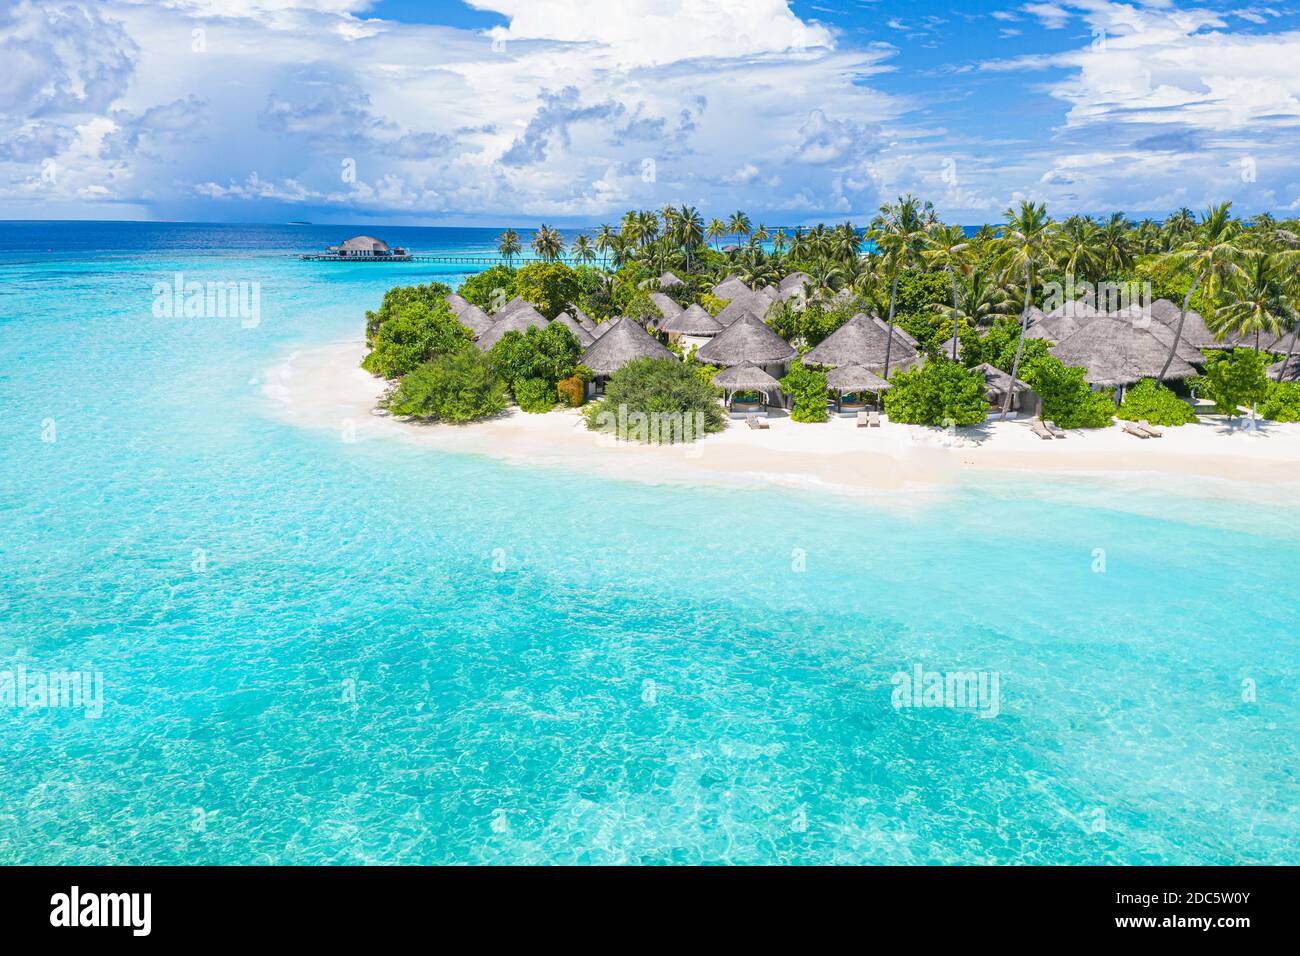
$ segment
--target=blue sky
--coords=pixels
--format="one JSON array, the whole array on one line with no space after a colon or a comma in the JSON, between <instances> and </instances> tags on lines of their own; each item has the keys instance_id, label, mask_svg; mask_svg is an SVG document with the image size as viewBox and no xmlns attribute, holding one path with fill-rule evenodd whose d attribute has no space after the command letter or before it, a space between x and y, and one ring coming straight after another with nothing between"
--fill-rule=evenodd
<instances>
[{"instance_id":1,"label":"blue sky","mask_svg":"<svg viewBox=\"0 0 1300 956\"><path fill-rule=\"evenodd\" d=\"M879 203L910 190L934 201L943 217L969 224L1001 220L1002 209L1024 197L1046 201L1053 213L1122 211L1137 217L1231 198L1242 212L1295 213L1300 199L1300 13L1288 5L1158 0L964 3L801 0L98 0L91 2L0 0L0 217L424 223L581 225L614 219L625 209L687 202L712 217L743 207L755 220L784 224L869 219Z\"/></svg>"}]
</instances>

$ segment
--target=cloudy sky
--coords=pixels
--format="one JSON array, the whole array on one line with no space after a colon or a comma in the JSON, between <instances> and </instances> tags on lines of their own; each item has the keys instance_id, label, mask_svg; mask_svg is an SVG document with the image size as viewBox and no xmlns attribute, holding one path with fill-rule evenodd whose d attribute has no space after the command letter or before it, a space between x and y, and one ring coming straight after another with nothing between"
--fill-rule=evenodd
<instances>
[{"instance_id":1,"label":"cloudy sky","mask_svg":"<svg viewBox=\"0 0 1300 956\"><path fill-rule=\"evenodd\" d=\"M1028 3L841 0L87 0L0 0L0 217L485 224L586 224L610 220L626 209L687 202L712 217L741 207L768 224L868 219L880 202L910 190L933 200L945 218L969 224L999 220L1008 203L1026 197L1047 201L1052 213L1125 211L1133 217L1232 198L1242 212L1300 210L1300 11L1287 6L1092 0Z\"/></svg>"}]
</instances>

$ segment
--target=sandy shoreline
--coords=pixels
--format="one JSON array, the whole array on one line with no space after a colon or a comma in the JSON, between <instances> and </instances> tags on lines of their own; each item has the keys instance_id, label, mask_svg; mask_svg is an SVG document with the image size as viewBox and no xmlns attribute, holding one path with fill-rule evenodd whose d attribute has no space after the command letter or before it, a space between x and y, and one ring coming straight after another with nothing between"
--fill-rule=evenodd
<instances>
[{"instance_id":1,"label":"sandy shoreline","mask_svg":"<svg viewBox=\"0 0 1300 956\"><path fill-rule=\"evenodd\" d=\"M572 409L532 416L513 409L501 418L469 426L426 425L377 416L372 411L385 385L358 367L365 348L359 340L302 349L268 371L261 386L279 418L301 426L332 430L345 439L360 441L381 438L411 442L448 452L480 454L518 464L550 466L639 482L800 487L846 494L874 494L905 489L941 490L980 478L1084 476L1146 484L1150 480L1212 478L1195 492L1251 498L1259 491L1300 482L1300 424L1264 424L1248 435L1219 420L1164 430L1162 439L1142 441L1115 429L1071 431L1066 440L1042 441L1021 421L994 422L983 428L959 429L954 440L937 429L887 423L876 429L857 428L851 418L834 419L825 425L802 425L783 418L770 420L770 430L753 430L733 421L726 431L689 446L645 446L616 442L587 430L580 414Z\"/></svg>"}]
</instances>

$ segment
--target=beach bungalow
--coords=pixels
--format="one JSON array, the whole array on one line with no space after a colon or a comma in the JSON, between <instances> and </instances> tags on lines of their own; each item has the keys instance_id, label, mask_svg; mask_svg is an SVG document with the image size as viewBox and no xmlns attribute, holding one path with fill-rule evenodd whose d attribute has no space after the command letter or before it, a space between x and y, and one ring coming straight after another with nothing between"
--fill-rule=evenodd
<instances>
[{"instance_id":1,"label":"beach bungalow","mask_svg":"<svg viewBox=\"0 0 1300 956\"><path fill-rule=\"evenodd\" d=\"M599 394L610 376L633 360L643 358L677 360L676 356L632 319L625 317L620 317L602 325L608 326L583 354L579 362L593 371L594 379L588 385L589 394Z\"/></svg>"},{"instance_id":2,"label":"beach bungalow","mask_svg":"<svg viewBox=\"0 0 1300 956\"><path fill-rule=\"evenodd\" d=\"M1090 320L1105 314L1085 299L1078 299L1064 302L1047 314L1046 318L1050 320L1068 317L1081 325L1085 324Z\"/></svg>"},{"instance_id":3,"label":"beach bungalow","mask_svg":"<svg viewBox=\"0 0 1300 956\"><path fill-rule=\"evenodd\" d=\"M762 319L766 317L771 307L773 300L761 292L747 292L732 299L719 313L716 317L717 322L725 328L746 314L752 314Z\"/></svg>"},{"instance_id":4,"label":"beach bungalow","mask_svg":"<svg viewBox=\"0 0 1300 956\"><path fill-rule=\"evenodd\" d=\"M1012 394L1010 413L1036 415L1041 412L1041 397L1025 382L1019 379L1014 379L1007 373L990 364L986 363L972 367L972 371L983 374L986 385L986 397L990 406L990 414L1001 413L1008 391Z\"/></svg>"},{"instance_id":5,"label":"beach bungalow","mask_svg":"<svg viewBox=\"0 0 1300 956\"><path fill-rule=\"evenodd\" d=\"M572 332L584 349L590 346L595 340L594 336L590 333L575 319L565 312L561 312L552 322L565 326Z\"/></svg>"},{"instance_id":6,"label":"beach bungalow","mask_svg":"<svg viewBox=\"0 0 1300 956\"><path fill-rule=\"evenodd\" d=\"M701 349L711 339L722 331L723 327L700 305L693 304L675 316L665 318L659 325L659 331L667 334L670 341L679 344L685 353L689 354L691 348Z\"/></svg>"},{"instance_id":7,"label":"beach bungalow","mask_svg":"<svg viewBox=\"0 0 1300 956\"><path fill-rule=\"evenodd\" d=\"M488 316L484 311L477 306L467 302L465 308L456 315L457 320L477 337L480 336L490 328L494 321L492 317Z\"/></svg>"},{"instance_id":8,"label":"beach bungalow","mask_svg":"<svg viewBox=\"0 0 1300 956\"><path fill-rule=\"evenodd\" d=\"M808 291L812 283L811 277L802 272L794 272L782 279L778 287L779 296L783 299L789 299Z\"/></svg>"},{"instance_id":9,"label":"beach bungalow","mask_svg":"<svg viewBox=\"0 0 1300 956\"><path fill-rule=\"evenodd\" d=\"M534 308L526 299L519 296L515 296L501 307L493 314L495 318L499 319L507 315L516 310L524 308Z\"/></svg>"},{"instance_id":10,"label":"beach bungalow","mask_svg":"<svg viewBox=\"0 0 1300 956\"><path fill-rule=\"evenodd\" d=\"M686 283L670 271L666 271L658 278L658 285L661 290L665 290L676 287L684 287Z\"/></svg>"},{"instance_id":11,"label":"beach bungalow","mask_svg":"<svg viewBox=\"0 0 1300 956\"><path fill-rule=\"evenodd\" d=\"M584 329L589 333L594 333L596 323L579 307L575 304L571 303L567 310Z\"/></svg>"},{"instance_id":12,"label":"beach bungalow","mask_svg":"<svg viewBox=\"0 0 1300 956\"><path fill-rule=\"evenodd\" d=\"M742 280L736 276L731 276L714 286L710 293L719 299L731 300L741 296L750 294L753 290Z\"/></svg>"},{"instance_id":13,"label":"beach bungalow","mask_svg":"<svg viewBox=\"0 0 1300 956\"><path fill-rule=\"evenodd\" d=\"M712 378L713 384L724 389L724 401L733 417L747 417L759 413L766 414L768 406L783 407L784 403L779 382L759 366L746 362L719 371Z\"/></svg>"},{"instance_id":14,"label":"beach bungalow","mask_svg":"<svg viewBox=\"0 0 1300 956\"><path fill-rule=\"evenodd\" d=\"M1145 378L1158 377L1168 356L1169 346L1146 329L1137 328L1131 322L1111 316L1092 318L1080 331L1048 350L1067 366L1084 367L1086 380L1095 387L1118 387L1117 398L1122 397L1123 389ZM1196 368L1176 354L1166 377L1173 380L1190 378L1196 374Z\"/></svg>"},{"instance_id":15,"label":"beach bungalow","mask_svg":"<svg viewBox=\"0 0 1300 956\"><path fill-rule=\"evenodd\" d=\"M658 311L659 316L651 320L655 327L661 328L663 319L679 314L683 311L682 307L670 297L662 292L653 292L648 296Z\"/></svg>"},{"instance_id":16,"label":"beach bungalow","mask_svg":"<svg viewBox=\"0 0 1300 956\"><path fill-rule=\"evenodd\" d=\"M547 320L529 304L525 302L523 307L516 308L508 312L502 310L488 328L479 335L476 344L482 351L487 351L509 331L525 332L529 327L544 328L547 324Z\"/></svg>"},{"instance_id":17,"label":"beach bungalow","mask_svg":"<svg viewBox=\"0 0 1300 956\"><path fill-rule=\"evenodd\" d=\"M1068 314L1045 315L1039 310L1040 318L1030 324L1026 332L1026 337L1032 339L1042 339L1054 344L1058 343L1072 336L1082 328L1084 323Z\"/></svg>"},{"instance_id":18,"label":"beach bungalow","mask_svg":"<svg viewBox=\"0 0 1300 956\"><path fill-rule=\"evenodd\" d=\"M745 364L757 365L774 377L779 379L787 370L789 362L797 356L797 350L757 317L747 313L716 335L697 352L696 358L701 362L722 368Z\"/></svg>"},{"instance_id":19,"label":"beach bungalow","mask_svg":"<svg viewBox=\"0 0 1300 956\"><path fill-rule=\"evenodd\" d=\"M457 293L453 292L446 297L446 301L453 314L458 315L471 305L466 299Z\"/></svg>"},{"instance_id":20,"label":"beach bungalow","mask_svg":"<svg viewBox=\"0 0 1300 956\"><path fill-rule=\"evenodd\" d=\"M1183 327L1181 339L1195 349L1220 349L1231 348L1230 344L1218 340L1198 312L1189 308ZM1172 331L1177 329L1181 306L1168 299L1159 299L1151 303L1149 310L1150 316Z\"/></svg>"},{"instance_id":21,"label":"beach bungalow","mask_svg":"<svg viewBox=\"0 0 1300 956\"><path fill-rule=\"evenodd\" d=\"M954 345L956 359L960 360L963 351L963 347L957 329L955 328L952 336L940 343L938 347L939 353L946 358L952 359L954 356Z\"/></svg>"},{"instance_id":22,"label":"beach bungalow","mask_svg":"<svg viewBox=\"0 0 1300 956\"><path fill-rule=\"evenodd\" d=\"M836 368L857 364L878 374L883 374L887 346L889 342L888 325L863 313L859 313L803 356L804 364ZM909 369L917 363L919 351L904 338L896 326L894 341L890 351L890 371Z\"/></svg>"},{"instance_id":23,"label":"beach bungalow","mask_svg":"<svg viewBox=\"0 0 1300 956\"><path fill-rule=\"evenodd\" d=\"M842 414L854 414L869 407L878 406L883 392L891 387L889 383L865 367L855 364L850 364L834 368L826 376L828 390L835 394L837 411Z\"/></svg>"}]
</instances>

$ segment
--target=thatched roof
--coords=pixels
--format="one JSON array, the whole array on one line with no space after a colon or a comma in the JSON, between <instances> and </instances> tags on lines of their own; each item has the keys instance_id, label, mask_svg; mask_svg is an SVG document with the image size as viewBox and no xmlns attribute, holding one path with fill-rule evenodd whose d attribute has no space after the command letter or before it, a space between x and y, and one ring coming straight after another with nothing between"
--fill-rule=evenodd
<instances>
[{"instance_id":1,"label":"thatched roof","mask_svg":"<svg viewBox=\"0 0 1300 956\"><path fill-rule=\"evenodd\" d=\"M737 276L731 276L714 286L711 291L714 296L722 299L729 300L751 292L750 287Z\"/></svg>"},{"instance_id":2,"label":"thatched roof","mask_svg":"<svg viewBox=\"0 0 1300 956\"><path fill-rule=\"evenodd\" d=\"M494 320L476 305L466 303L466 308L455 316L459 322L477 336L481 335L490 328Z\"/></svg>"},{"instance_id":3,"label":"thatched roof","mask_svg":"<svg viewBox=\"0 0 1300 956\"><path fill-rule=\"evenodd\" d=\"M1031 385L1019 379L1013 379L1010 374L988 363L973 366L972 370L983 374L988 390L1004 395L1010 390L1017 394L1032 391Z\"/></svg>"},{"instance_id":4,"label":"thatched roof","mask_svg":"<svg viewBox=\"0 0 1300 956\"><path fill-rule=\"evenodd\" d=\"M795 295L812 281L808 275L802 272L793 272L780 281L778 288L781 297L788 298Z\"/></svg>"},{"instance_id":5,"label":"thatched roof","mask_svg":"<svg viewBox=\"0 0 1300 956\"><path fill-rule=\"evenodd\" d=\"M955 340L957 358L960 359L963 352L963 346L957 329L954 329L953 335L948 339L942 341L938 347L938 351L945 357L952 358L954 345Z\"/></svg>"},{"instance_id":6,"label":"thatched roof","mask_svg":"<svg viewBox=\"0 0 1300 956\"><path fill-rule=\"evenodd\" d=\"M1084 300L1071 300L1062 304L1047 314L1046 318L1051 319L1067 316L1082 324L1103 314L1092 304Z\"/></svg>"},{"instance_id":7,"label":"thatched roof","mask_svg":"<svg viewBox=\"0 0 1300 956\"><path fill-rule=\"evenodd\" d=\"M1268 372L1269 378L1276 381L1295 382L1300 381L1300 353L1296 353L1288 360L1284 359L1269 367Z\"/></svg>"},{"instance_id":8,"label":"thatched roof","mask_svg":"<svg viewBox=\"0 0 1300 956\"><path fill-rule=\"evenodd\" d=\"M519 296L515 296L494 313L494 317L499 319L515 311L525 307L532 308L531 303Z\"/></svg>"},{"instance_id":9,"label":"thatched roof","mask_svg":"<svg viewBox=\"0 0 1300 956\"><path fill-rule=\"evenodd\" d=\"M596 323L591 333L594 339L598 339L604 335L621 316L614 316L604 322Z\"/></svg>"},{"instance_id":10,"label":"thatched roof","mask_svg":"<svg viewBox=\"0 0 1300 956\"><path fill-rule=\"evenodd\" d=\"M776 286L771 285L767 285L756 290L758 294L762 295L774 302L781 297L779 290Z\"/></svg>"},{"instance_id":11,"label":"thatched roof","mask_svg":"<svg viewBox=\"0 0 1300 956\"><path fill-rule=\"evenodd\" d=\"M826 377L828 388L841 394L868 392L879 392L891 387L890 383L863 366L854 364L837 367L829 372Z\"/></svg>"},{"instance_id":12,"label":"thatched roof","mask_svg":"<svg viewBox=\"0 0 1300 956\"><path fill-rule=\"evenodd\" d=\"M724 329L695 353L699 361L722 367L738 365L746 362L758 365L787 362L797 355L797 350L778 335L759 318L751 314L746 314Z\"/></svg>"},{"instance_id":13,"label":"thatched roof","mask_svg":"<svg viewBox=\"0 0 1300 956\"><path fill-rule=\"evenodd\" d=\"M1147 330L1137 328L1130 322L1109 316L1101 316L1091 320L1079 331L1049 350L1067 366L1082 367L1086 372L1085 378L1090 384L1104 386L1127 386L1145 378L1158 376L1168 356L1168 346ZM1188 363L1175 355L1167 377L1173 379L1183 379L1196 375L1196 370Z\"/></svg>"},{"instance_id":14,"label":"thatched roof","mask_svg":"<svg viewBox=\"0 0 1300 956\"><path fill-rule=\"evenodd\" d=\"M494 345L509 331L525 332L529 327L544 328L548 321L530 305L525 303L524 307L515 309L507 314L500 314L487 330L480 334L476 343L479 348L486 351Z\"/></svg>"},{"instance_id":15,"label":"thatched roof","mask_svg":"<svg viewBox=\"0 0 1300 956\"><path fill-rule=\"evenodd\" d=\"M595 340L593 336L575 319L567 313L563 312L551 321L565 326L570 329L578 340L580 345L585 348L591 345Z\"/></svg>"},{"instance_id":16,"label":"thatched roof","mask_svg":"<svg viewBox=\"0 0 1300 956\"><path fill-rule=\"evenodd\" d=\"M780 382L758 366L746 362L729 367L715 374L712 378L713 384L723 388L729 393L749 391L764 393L770 400L780 395Z\"/></svg>"},{"instance_id":17,"label":"thatched roof","mask_svg":"<svg viewBox=\"0 0 1300 956\"><path fill-rule=\"evenodd\" d=\"M1199 313L1189 308L1183 328L1181 339L1196 349L1220 349L1231 347L1226 343L1217 340ZM1172 330L1177 328L1181 305L1168 299L1158 299L1152 303L1149 310L1152 317Z\"/></svg>"},{"instance_id":18,"label":"thatched roof","mask_svg":"<svg viewBox=\"0 0 1300 956\"><path fill-rule=\"evenodd\" d=\"M1026 333L1027 338L1043 339L1055 343L1065 340L1080 330L1084 325L1069 314L1065 314L1050 316L1044 316L1030 326Z\"/></svg>"},{"instance_id":19,"label":"thatched roof","mask_svg":"<svg viewBox=\"0 0 1300 956\"><path fill-rule=\"evenodd\" d=\"M386 255L390 253L390 247L385 241L369 236L362 235L347 239L338 245L338 251L349 254L366 253L378 255Z\"/></svg>"},{"instance_id":20,"label":"thatched roof","mask_svg":"<svg viewBox=\"0 0 1300 956\"><path fill-rule=\"evenodd\" d=\"M571 303L567 310L585 330L591 333L596 325L591 318L579 307L575 304Z\"/></svg>"},{"instance_id":21,"label":"thatched roof","mask_svg":"<svg viewBox=\"0 0 1300 956\"><path fill-rule=\"evenodd\" d=\"M453 313L458 315L467 308L471 304L463 296L453 292L448 295L445 300Z\"/></svg>"},{"instance_id":22,"label":"thatched roof","mask_svg":"<svg viewBox=\"0 0 1300 956\"><path fill-rule=\"evenodd\" d=\"M661 292L654 292L649 295L649 298L656 307L663 318L681 313L683 310L681 306L669 296Z\"/></svg>"},{"instance_id":23,"label":"thatched roof","mask_svg":"<svg viewBox=\"0 0 1300 956\"><path fill-rule=\"evenodd\" d=\"M886 349L889 339L887 325L862 313L858 313L803 357L804 363L828 366L834 368L856 364L875 371L883 371ZM890 356L892 369L905 369L915 363L918 351L896 334Z\"/></svg>"},{"instance_id":24,"label":"thatched roof","mask_svg":"<svg viewBox=\"0 0 1300 956\"><path fill-rule=\"evenodd\" d=\"M765 318L773 301L760 292L748 292L733 299L722 309L716 317L717 322L725 328L730 325L747 313L757 315L760 319Z\"/></svg>"},{"instance_id":25,"label":"thatched roof","mask_svg":"<svg viewBox=\"0 0 1300 956\"><path fill-rule=\"evenodd\" d=\"M692 304L690 307L674 316L666 317L659 325L660 331L697 336L712 336L722 331L723 326L698 304Z\"/></svg>"},{"instance_id":26,"label":"thatched roof","mask_svg":"<svg viewBox=\"0 0 1300 956\"><path fill-rule=\"evenodd\" d=\"M893 329L893 333L896 339L901 341L914 350L919 351L920 347L919 342L912 336L908 333L896 322ZM886 320L875 316L872 321L883 331L888 335L889 329L889 325Z\"/></svg>"},{"instance_id":27,"label":"thatched roof","mask_svg":"<svg viewBox=\"0 0 1300 956\"><path fill-rule=\"evenodd\" d=\"M1174 343L1175 337L1174 330L1155 320L1146 315L1136 323L1136 327L1145 329L1157 338L1167 350ZM1192 365L1203 365L1206 360L1204 355L1201 351L1190 344L1183 338L1179 338L1176 356ZM1125 319L1124 314L1117 314L1117 318Z\"/></svg>"},{"instance_id":28,"label":"thatched roof","mask_svg":"<svg viewBox=\"0 0 1300 956\"><path fill-rule=\"evenodd\" d=\"M682 280L670 271L665 271L658 279L659 288L664 289L686 285Z\"/></svg>"},{"instance_id":29,"label":"thatched roof","mask_svg":"<svg viewBox=\"0 0 1300 956\"><path fill-rule=\"evenodd\" d=\"M620 317L608 323L609 327L582 355L581 364L591 369L596 375L607 376L617 371L629 362L641 358L665 359L676 360L676 356L633 320L626 317Z\"/></svg>"}]
</instances>

